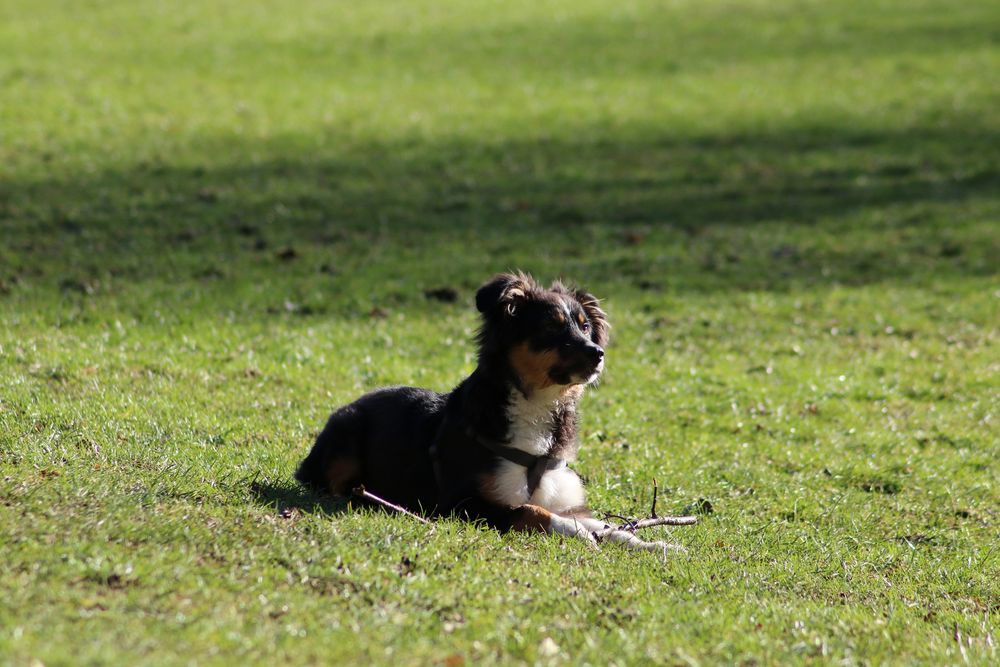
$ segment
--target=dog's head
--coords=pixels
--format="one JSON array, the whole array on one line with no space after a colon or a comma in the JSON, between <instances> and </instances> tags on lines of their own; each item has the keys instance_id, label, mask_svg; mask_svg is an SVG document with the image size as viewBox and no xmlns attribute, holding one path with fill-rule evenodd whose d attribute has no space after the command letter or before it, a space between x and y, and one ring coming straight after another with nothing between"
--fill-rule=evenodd
<instances>
[{"instance_id":1,"label":"dog's head","mask_svg":"<svg viewBox=\"0 0 1000 667\"><path fill-rule=\"evenodd\" d=\"M476 304L484 319L480 333L481 358L501 359L515 374L522 390L528 393L556 385L566 387L589 384L598 378L604 366L604 350L608 337L608 321L596 297L583 290L568 287L558 282L545 289L528 275L520 273L504 273L496 276L479 289L476 296Z\"/></svg>"}]
</instances>

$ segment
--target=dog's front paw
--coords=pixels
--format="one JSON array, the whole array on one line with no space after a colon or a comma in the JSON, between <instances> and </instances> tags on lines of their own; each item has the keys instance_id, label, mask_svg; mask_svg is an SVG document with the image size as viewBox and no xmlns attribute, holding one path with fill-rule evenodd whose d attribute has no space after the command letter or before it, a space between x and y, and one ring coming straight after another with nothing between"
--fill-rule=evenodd
<instances>
[{"instance_id":1,"label":"dog's front paw","mask_svg":"<svg viewBox=\"0 0 1000 667\"><path fill-rule=\"evenodd\" d=\"M672 553L686 553L687 550L682 546L661 541L645 541L636 536L635 534L626 530L613 530L612 532L602 535L602 539L613 542L619 543L628 549L639 550L661 553L665 555Z\"/></svg>"},{"instance_id":2,"label":"dog's front paw","mask_svg":"<svg viewBox=\"0 0 1000 667\"><path fill-rule=\"evenodd\" d=\"M665 555L676 554L682 554L687 553L687 549L681 545L660 541L643 541L639 540L632 548L658 553Z\"/></svg>"}]
</instances>

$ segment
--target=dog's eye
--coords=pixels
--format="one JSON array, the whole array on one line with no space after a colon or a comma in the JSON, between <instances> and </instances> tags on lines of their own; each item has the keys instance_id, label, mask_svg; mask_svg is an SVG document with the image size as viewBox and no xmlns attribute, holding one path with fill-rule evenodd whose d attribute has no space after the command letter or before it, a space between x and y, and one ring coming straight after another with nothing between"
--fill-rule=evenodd
<instances>
[{"instance_id":1,"label":"dog's eye","mask_svg":"<svg viewBox=\"0 0 1000 667\"><path fill-rule=\"evenodd\" d=\"M581 331L584 333L589 333L591 329L591 324L587 321L583 321L580 325Z\"/></svg>"}]
</instances>

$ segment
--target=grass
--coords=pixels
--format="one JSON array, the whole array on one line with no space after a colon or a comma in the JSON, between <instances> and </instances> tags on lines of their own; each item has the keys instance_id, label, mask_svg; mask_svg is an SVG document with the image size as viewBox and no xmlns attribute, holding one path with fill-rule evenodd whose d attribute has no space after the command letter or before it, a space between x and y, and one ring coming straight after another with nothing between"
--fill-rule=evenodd
<instances>
[{"instance_id":1,"label":"grass","mask_svg":"<svg viewBox=\"0 0 1000 667\"><path fill-rule=\"evenodd\" d=\"M823 662L957 664L995 661L1000 604L997 348L1000 197L997 8L993 2L536 1L503 3L416 0L357 3L80 3L9 0L0 9L0 600L0 662L18 664L436 663L759 664ZM585 399L579 471L588 479L592 506L642 515L657 478L661 511L702 510L701 524L672 532L690 553L670 560L442 521L435 528L309 496L293 486L291 473L331 409L380 384L407 383L447 390L473 368L474 288L494 271L513 267L576 279L604 298L615 329L606 382ZM454 304L424 296L439 287L457 291Z\"/></svg>"}]
</instances>

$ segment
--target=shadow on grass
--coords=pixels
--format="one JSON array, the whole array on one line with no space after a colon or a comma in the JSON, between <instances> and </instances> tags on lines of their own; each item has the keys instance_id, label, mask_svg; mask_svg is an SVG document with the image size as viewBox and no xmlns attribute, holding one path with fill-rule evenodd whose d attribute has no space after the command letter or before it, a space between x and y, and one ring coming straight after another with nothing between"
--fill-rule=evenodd
<instances>
[{"instance_id":1,"label":"shadow on grass","mask_svg":"<svg viewBox=\"0 0 1000 667\"><path fill-rule=\"evenodd\" d=\"M515 266L656 290L782 289L801 284L860 284L938 277L993 274L997 241L987 222L997 212L1000 177L990 149L1000 137L971 118L964 122L879 133L833 127L807 127L772 133L677 138L662 130L634 128L619 134L599 127L576 138L516 142L420 141L330 147L336 138L292 136L253 146L235 139L206 140L202 155L227 157L188 168L157 162L80 178L22 182L0 206L7 239L8 285L28 280L87 295L117 285L159 281L180 300L192 290L222 301L265 283L306 302L316 290L371 291L392 298L393 282L418 283L395 298L422 298L422 289L447 283L472 288L487 272ZM304 312L323 312L325 298L315 298Z\"/></svg>"},{"instance_id":2,"label":"shadow on grass","mask_svg":"<svg viewBox=\"0 0 1000 667\"><path fill-rule=\"evenodd\" d=\"M309 514L338 515L362 507L391 514L398 513L378 502L374 502L358 497L331 496L310 491L293 481L269 481L253 480L249 486L249 491L254 500L263 506L275 509L283 516L295 510Z\"/></svg>"},{"instance_id":3,"label":"shadow on grass","mask_svg":"<svg viewBox=\"0 0 1000 667\"><path fill-rule=\"evenodd\" d=\"M349 499L318 494L310 491L290 480L274 481L267 481L255 480L249 483L249 490L255 501L264 506L276 509L279 513L292 510L297 510L307 513L339 514L348 511L350 507Z\"/></svg>"}]
</instances>

